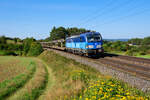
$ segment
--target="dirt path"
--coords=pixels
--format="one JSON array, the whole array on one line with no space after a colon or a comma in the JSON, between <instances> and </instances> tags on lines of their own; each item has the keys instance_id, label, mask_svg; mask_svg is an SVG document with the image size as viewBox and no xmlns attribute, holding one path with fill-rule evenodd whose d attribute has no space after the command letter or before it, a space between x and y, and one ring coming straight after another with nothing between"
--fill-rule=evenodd
<instances>
[{"instance_id":1,"label":"dirt path","mask_svg":"<svg viewBox=\"0 0 150 100\"><path fill-rule=\"evenodd\" d=\"M24 87L20 89L15 93L11 96L6 99L7 100L31 100L31 99L33 100L40 96L40 95L43 91L45 88L47 84L48 75L49 75L47 71L47 67L43 63L42 61L38 59L34 59L37 64L37 69L35 73L36 74L34 74L32 79L27 82L29 83L26 83Z\"/></svg>"},{"instance_id":2,"label":"dirt path","mask_svg":"<svg viewBox=\"0 0 150 100\"><path fill-rule=\"evenodd\" d=\"M49 75L48 76L48 82L46 88L44 92L38 99L39 100L50 100L51 96L51 92L52 90L51 89L55 83L55 77L54 77L51 69L43 60L43 63L46 67L48 70Z\"/></svg>"}]
</instances>

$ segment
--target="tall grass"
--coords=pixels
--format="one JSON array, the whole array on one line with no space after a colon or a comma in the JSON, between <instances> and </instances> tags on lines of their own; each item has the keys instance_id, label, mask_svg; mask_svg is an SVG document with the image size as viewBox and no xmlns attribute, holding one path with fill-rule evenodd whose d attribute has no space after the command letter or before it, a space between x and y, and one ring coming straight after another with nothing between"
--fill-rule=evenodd
<instances>
[{"instance_id":1,"label":"tall grass","mask_svg":"<svg viewBox=\"0 0 150 100\"><path fill-rule=\"evenodd\" d=\"M34 88L30 91L32 92L28 92L24 93L24 95L19 99L22 100L36 100L44 91L44 90L46 87L48 80L48 72L46 66L45 69L46 74L44 76L44 80L43 80L39 83L42 83L38 86L40 87Z\"/></svg>"},{"instance_id":2,"label":"tall grass","mask_svg":"<svg viewBox=\"0 0 150 100\"><path fill-rule=\"evenodd\" d=\"M54 83L56 83L51 90L47 96L44 97L48 99L47 100L51 99L53 100L62 98L67 94L69 96L71 96L74 92L74 90L78 91L82 90L83 86L84 88L88 82L85 82L85 80L90 78L93 79L97 77L100 73L94 69L85 65L79 63L74 61L75 60L68 59L52 52L47 52L42 53L39 58L40 58L46 62L48 66L52 69L53 75L55 76L56 82ZM79 76L75 76L78 71L82 71L81 72ZM87 73L88 75L88 76L86 75Z\"/></svg>"},{"instance_id":3,"label":"tall grass","mask_svg":"<svg viewBox=\"0 0 150 100\"><path fill-rule=\"evenodd\" d=\"M42 61L35 59L34 60L36 63L36 71L34 75L31 80L28 81L24 86L25 87L23 87L17 91L15 91L17 92L8 98L6 99L9 100L35 100L43 93L45 88L47 84L48 77L48 73L47 69L42 62Z\"/></svg>"},{"instance_id":4,"label":"tall grass","mask_svg":"<svg viewBox=\"0 0 150 100\"><path fill-rule=\"evenodd\" d=\"M10 80L6 80L0 83L0 100L5 99L3 98L7 97L17 90L25 84L33 75L36 69L36 64L34 62L30 62L30 63L27 67L28 70L27 71L23 73L18 75Z\"/></svg>"}]
</instances>

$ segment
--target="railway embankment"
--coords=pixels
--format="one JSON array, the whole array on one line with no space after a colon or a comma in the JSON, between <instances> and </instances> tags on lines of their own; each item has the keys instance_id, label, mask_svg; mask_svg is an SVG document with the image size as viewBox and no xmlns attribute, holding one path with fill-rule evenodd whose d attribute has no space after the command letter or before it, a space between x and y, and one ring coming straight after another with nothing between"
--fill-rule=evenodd
<instances>
[{"instance_id":1,"label":"railway embankment","mask_svg":"<svg viewBox=\"0 0 150 100\"><path fill-rule=\"evenodd\" d=\"M73 58L73 55L69 55L68 53L58 51L58 52L52 50L50 51L45 51L39 56L40 60L41 58L51 70L53 78L52 80L56 80L52 82L54 83L48 82L49 83L54 85L48 86L44 94L38 99L41 100L63 100L81 100L90 99L94 100L103 99L112 99L116 100L117 99L138 100L138 99L147 100L150 98L150 94L149 93L145 93L137 89L132 87L128 84L114 78L109 75L104 75L100 73L97 69L90 66L87 66L86 63L82 64L72 59L66 57L66 55L68 56L72 56ZM78 59L79 61L83 60L83 58L82 59Z\"/></svg>"},{"instance_id":2,"label":"railway embankment","mask_svg":"<svg viewBox=\"0 0 150 100\"><path fill-rule=\"evenodd\" d=\"M74 60L83 64L84 64L88 65L96 69L101 73L105 75L109 75L113 77L129 84L133 87L135 87L145 92L149 92L150 90L150 73L149 73L150 71L148 65L147 68L148 69L144 69L145 68L144 67L139 65L135 65L135 63L135 62L132 63L134 64L124 65L127 63L118 63L117 61L115 62L111 62L114 58L108 60L108 58L94 59L89 58L80 56L79 55L75 55L70 53L68 53L61 51L57 50L49 49L49 51L52 51L70 59L74 59ZM131 64L131 60L127 58L123 58L126 60L130 60L129 61ZM144 61L143 64L143 65L146 65L148 64L146 63L144 64ZM136 64L138 64L141 62L137 62ZM139 69L137 68L140 67ZM137 61L135 60L133 61ZM142 69L143 69L142 71L141 68ZM145 71L143 71L144 70L146 70Z\"/></svg>"}]
</instances>

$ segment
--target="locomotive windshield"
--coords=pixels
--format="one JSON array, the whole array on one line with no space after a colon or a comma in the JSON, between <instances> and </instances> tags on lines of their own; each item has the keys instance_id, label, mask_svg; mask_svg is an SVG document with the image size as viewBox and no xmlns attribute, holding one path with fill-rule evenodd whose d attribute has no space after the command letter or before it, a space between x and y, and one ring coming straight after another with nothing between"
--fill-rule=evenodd
<instances>
[{"instance_id":1,"label":"locomotive windshield","mask_svg":"<svg viewBox=\"0 0 150 100\"><path fill-rule=\"evenodd\" d=\"M100 34L88 34L87 37L87 41L90 42L100 42L101 40L102 39Z\"/></svg>"}]
</instances>

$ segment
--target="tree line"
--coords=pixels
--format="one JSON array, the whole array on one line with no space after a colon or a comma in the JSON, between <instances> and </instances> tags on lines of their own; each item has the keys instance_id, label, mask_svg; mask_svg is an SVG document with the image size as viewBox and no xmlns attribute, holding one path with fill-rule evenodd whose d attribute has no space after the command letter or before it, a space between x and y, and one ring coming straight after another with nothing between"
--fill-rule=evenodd
<instances>
[{"instance_id":1,"label":"tree line","mask_svg":"<svg viewBox=\"0 0 150 100\"><path fill-rule=\"evenodd\" d=\"M134 38L128 41L128 43L129 43L137 45L150 45L150 37L144 37L146 38L141 39L143 38Z\"/></svg>"},{"instance_id":2,"label":"tree line","mask_svg":"<svg viewBox=\"0 0 150 100\"><path fill-rule=\"evenodd\" d=\"M0 55L11 55L18 56L16 55L23 56L36 56L40 54L43 50L41 44L34 39L35 38L30 38L22 39L22 40L18 38L11 38L3 36L1 36L0 39Z\"/></svg>"},{"instance_id":3,"label":"tree line","mask_svg":"<svg viewBox=\"0 0 150 100\"><path fill-rule=\"evenodd\" d=\"M40 54L43 50L41 44L38 42L45 41L49 41L61 39L65 39L67 37L75 35L78 35L82 33L89 32L93 32L93 31L82 28L72 27L74 28L56 27L54 26L50 32L50 36L47 38L43 40L36 40L33 38L27 38L23 39L17 38L11 38L3 36L0 37L0 55L12 55L29 56L36 56ZM139 54L141 55L150 54L150 37L147 37L143 38L136 38L128 40L127 42L119 41L111 42L113 41L104 41L104 46L103 44L104 49L106 52L117 51L125 52L126 55L134 55ZM1 53L2 52L4 53Z\"/></svg>"},{"instance_id":4,"label":"tree line","mask_svg":"<svg viewBox=\"0 0 150 100\"><path fill-rule=\"evenodd\" d=\"M141 39L143 38L134 38L127 41L128 42L118 41L113 42L111 41L104 41L104 45L103 46L105 51L108 52L116 51L125 52L126 55L134 56L135 55L143 55L150 54L150 37L144 37L146 38Z\"/></svg>"},{"instance_id":5,"label":"tree line","mask_svg":"<svg viewBox=\"0 0 150 100\"><path fill-rule=\"evenodd\" d=\"M76 35L87 32L91 31L89 30L87 30L83 28L76 28L78 27L71 28L59 27L57 28L54 26L51 31L50 33L50 37L47 38L43 40L37 40L33 38L27 38L23 39L17 38L13 38L2 36L0 36L0 55L14 55L18 56L16 55L23 56L36 56L40 54L43 50L41 44L38 42L45 41L49 41L61 39L64 39L69 36Z\"/></svg>"},{"instance_id":6,"label":"tree line","mask_svg":"<svg viewBox=\"0 0 150 100\"><path fill-rule=\"evenodd\" d=\"M74 27L72 28L68 28L62 27L62 26L57 28L57 27L54 26L50 32L50 37L49 37L42 41L50 41L54 40L65 39L65 38L70 36L82 34L81 33L89 32L92 30L86 30L88 29Z\"/></svg>"}]
</instances>

